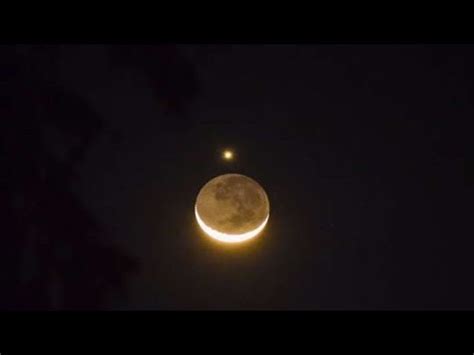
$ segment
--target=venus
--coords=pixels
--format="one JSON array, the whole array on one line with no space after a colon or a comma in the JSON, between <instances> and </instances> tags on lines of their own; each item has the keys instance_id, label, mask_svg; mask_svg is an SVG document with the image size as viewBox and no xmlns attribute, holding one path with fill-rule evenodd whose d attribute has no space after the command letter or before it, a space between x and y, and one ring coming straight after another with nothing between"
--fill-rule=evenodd
<instances>
[{"instance_id":1,"label":"venus","mask_svg":"<svg viewBox=\"0 0 474 355\"><path fill-rule=\"evenodd\" d=\"M238 174L226 174L214 178L204 185L197 197L195 207L195 213L197 221L202 230L211 237L220 241L230 243L236 243L245 241L255 237L265 228L269 218L269 201L267 195L262 187L254 180L246 176Z\"/></svg>"}]
</instances>

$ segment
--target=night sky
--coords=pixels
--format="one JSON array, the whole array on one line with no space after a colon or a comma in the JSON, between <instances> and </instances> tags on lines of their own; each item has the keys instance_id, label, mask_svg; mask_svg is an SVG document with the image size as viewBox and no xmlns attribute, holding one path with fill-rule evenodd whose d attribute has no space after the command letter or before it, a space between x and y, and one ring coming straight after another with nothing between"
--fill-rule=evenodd
<instances>
[{"instance_id":1,"label":"night sky","mask_svg":"<svg viewBox=\"0 0 474 355\"><path fill-rule=\"evenodd\" d=\"M76 95L102 123L104 129L91 143L71 185L75 195L107 232L102 238L107 243L118 247L135 261L136 269L125 277L125 292L112 292L101 309L137 310L191 310L448 309L474 309L472 217L473 186L472 161L467 154L470 122L474 116L474 46L453 45L337 44L315 45L194 45L171 46L176 56L163 61L142 53L144 46L76 45L53 46L56 81ZM222 245L203 235L194 218L194 201L201 187L214 176L231 172L246 174L264 186L270 201L270 221L261 236L240 245ZM42 55L22 50L19 54L40 69ZM229 146L236 152L235 162L221 160L221 151ZM36 270L37 258L28 257L26 269ZM142 64L126 65L133 56ZM78 112L71 103L63 112ZM81 257L86 261L89 256L86 248ZM177 67L160 71L160 65ZM47 302L38 308L51 308ZM181 109L173 110L175 101Z\"/></svg>"}]
</instances>

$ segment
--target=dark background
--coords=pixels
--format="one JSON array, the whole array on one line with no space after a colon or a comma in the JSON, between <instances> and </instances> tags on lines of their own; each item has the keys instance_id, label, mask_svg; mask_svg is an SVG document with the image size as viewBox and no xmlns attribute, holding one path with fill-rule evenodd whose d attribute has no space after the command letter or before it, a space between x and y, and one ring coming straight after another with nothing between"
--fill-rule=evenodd
<instances>
[{"instance_id":1,"label":"dark background","mask_svg":"<svg viewBox=\"0 0 474 355\"><path fill-rule=\"evenodd\" d=\"M473 309L474 299L471 222L473 186L472 159L467 154L473 114L474 47L470 45L329 44L321 45L5 45L1 46L2 104L1 123L3 165L2 184L4 227L1 233L2 286L1 309L439 309ZM245 174L262 183L271 201L271 219L261 237L237 246L224 246L202 235L193 217L194 200L200 188L213 176L232 171ZM221 149L232 146L238 157L231 163L220 160Z\"/></svg>"}]
</instances>

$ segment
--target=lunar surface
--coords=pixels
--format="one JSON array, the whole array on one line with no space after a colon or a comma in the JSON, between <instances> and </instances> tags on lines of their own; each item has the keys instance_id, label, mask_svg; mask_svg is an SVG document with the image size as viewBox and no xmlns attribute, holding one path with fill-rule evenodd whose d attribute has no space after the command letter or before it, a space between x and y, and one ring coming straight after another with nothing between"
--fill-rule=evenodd
<instances>
[{"instance_id":1,"label":"lunar surface","mask_svg":"<svg viewBox=\"0 0 474 355\"><path fill-rule=\"evenodd\" d=\"M195 214L199 225L205 233L214 238L224 242L241 242L257 236L264 228L269 218L269 200L263 188L254 180L246 176L238 174L225 174L217 177L209 181L200 191L197 197L195 208Z\"/></svg>"}]
</instances>

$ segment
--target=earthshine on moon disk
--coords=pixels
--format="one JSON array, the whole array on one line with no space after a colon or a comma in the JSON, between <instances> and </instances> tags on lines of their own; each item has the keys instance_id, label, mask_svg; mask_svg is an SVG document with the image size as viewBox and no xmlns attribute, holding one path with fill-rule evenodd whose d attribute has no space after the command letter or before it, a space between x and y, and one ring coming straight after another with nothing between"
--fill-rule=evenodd
<instances>
[{"instance_id":1,"label":"earthshine on moon disk","mask_svg":"<svg viewBox=\"0 0 474 355\"><path fill-rule=\"evenodd\" d=\"M257 236L263 230L269 219L269 200L263 188L254 180L246 176L238 174L226 174L214 178L207 183L200 191L197 197L195 207L195 213L196 219L199 225L204 232L211 237L220 241L230 243L242 242Z\"/></svg>"}]
</instances>

